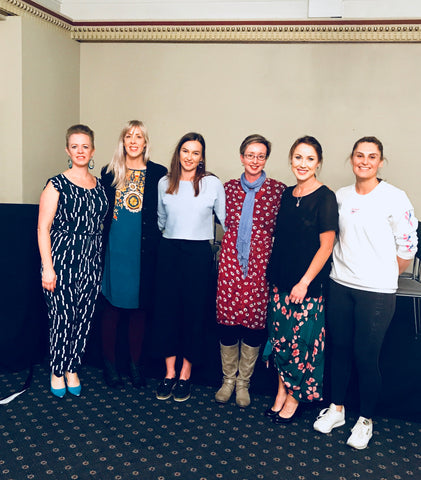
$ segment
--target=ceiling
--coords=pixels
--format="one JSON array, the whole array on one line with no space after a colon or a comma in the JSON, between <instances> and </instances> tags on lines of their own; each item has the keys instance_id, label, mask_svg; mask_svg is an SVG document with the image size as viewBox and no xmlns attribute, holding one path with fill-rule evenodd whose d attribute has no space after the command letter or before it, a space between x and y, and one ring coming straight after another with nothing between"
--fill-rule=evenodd
<instances>
[{"instance_id":1,"label":"ceiling","mask_svg":"<svg viewBox=\"0 0 421 480\"><path fill-rule=\"evenodd\" d=\"M148 22L155 21L159 22L172 21L233 21L252 20L256 21L273 20L312 20L324 18L363 19L421 19L421 0L257 0L251 1L243 0L83 0L37 0L32 3L41 5L75 22L98 21L144 21Z\"/></svg>"}]
</instances>

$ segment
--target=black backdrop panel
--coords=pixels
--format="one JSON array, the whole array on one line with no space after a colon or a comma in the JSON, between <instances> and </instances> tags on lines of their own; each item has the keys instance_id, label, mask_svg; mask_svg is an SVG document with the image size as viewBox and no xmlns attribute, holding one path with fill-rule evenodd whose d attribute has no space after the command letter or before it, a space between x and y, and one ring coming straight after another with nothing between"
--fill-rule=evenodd
<instances>
[{"instance_id":1,"label":"black backdrop panel","mask_svg":"<svg viewBox=\"0 0 421 480\"><path fill-rule=\"evenodd\" d=\"M38 205L0 204L0 221L2 225L0 239L0 370L19 371L41 362L46 358L48 341L48 319L41 286L40 271L40 261L37 244L37 228ZM421 420L421 339L415 339L414 332L412 302L407 298L398 298L396 311L383 346L380 365L383 376L383 391L379 402L378 413L400 417L405 416ZM212 302L209 309L208 329L202 363L193 367L193 382L219 386L221 379L221 368L215 318L215 306ZM259 358L252 381L252 392L276 395L277 377L274 367L267 368ZM100 327L101 301L99 303L84 361L89 364L101 367ZM157 360L147 352L148 338L146 335L143 362L147 376L161 377L165 371L163 360ZM357 406L358 402L358 386L354 375L350 383L348 395L348 404ZM325 388L325 400L329 400L329 342L327 337ZM120 345L120 351L127 351L127 345Z\"/></svg>"},{"instance_id":2,"label":"black backdrop panel","mask_svg":"<svg viewBox=\"0 0 421 480\"><path fill-rule=\"evenodd\" d=\"M21 370L40 360L44 355L47 341L48 323L41 285L40 276L40 260L37 244L37 227L38 205L18 204L0 204L0 220L2 227L2 232L0 236L0 368L14 371Z\"/></svg>"}]
</instances>

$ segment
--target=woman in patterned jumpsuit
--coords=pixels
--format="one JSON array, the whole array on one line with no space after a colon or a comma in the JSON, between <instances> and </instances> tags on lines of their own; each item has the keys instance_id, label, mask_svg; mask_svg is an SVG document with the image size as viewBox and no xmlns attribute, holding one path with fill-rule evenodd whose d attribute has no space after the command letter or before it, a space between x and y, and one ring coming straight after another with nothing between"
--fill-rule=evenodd
<instances>
[{"instance_id":1,"label":"woman in patterned jumpsuit","mask_svg":"<svg viewBox=\"0 0 421 480\"><path fill-rule=\"evenodd\" d=\"M90 173L88 167L93 168L94 134L90 128L84 125L74 125L68 129L66 136L66 151L69 156L69 169L49 180L40 198L38 229L38 241L42 264L42 285L48 309L50 324L50 342L51 392L58 397L63 397L67 389L71 394L80 395L81 387L77 372L81 364L81 358L84 352L101 280L101 253L102 243L101 228L108 206L105 192L99 180Z\"/></svg>"}]
</instances>

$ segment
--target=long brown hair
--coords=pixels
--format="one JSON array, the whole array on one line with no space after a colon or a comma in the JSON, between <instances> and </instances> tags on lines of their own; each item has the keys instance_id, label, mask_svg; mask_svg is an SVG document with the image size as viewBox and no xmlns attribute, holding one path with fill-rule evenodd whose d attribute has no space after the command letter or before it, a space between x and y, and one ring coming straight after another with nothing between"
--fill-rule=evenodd
<instances>
[{"instance_id":1,"label":"long brown hair","mask_svg":"<svg viewBox=\"0 0 421 480\"><path fill-rule=\"evenodd\" d=\"M206 171L206 164L205 151L206 147L204 138L201 134L194 132L189 132L180 139L174 151L171 162L169 172L167 176L169 180L166 193L173 194L178 192L181 175L180 151L184 143L191 141L198 141L202 147L202 159L197 167L193 181L193 186L195 194L195 197L199 195L200 189L200 182L203 177L211 174Z\"/></svg>"}]
</instances>

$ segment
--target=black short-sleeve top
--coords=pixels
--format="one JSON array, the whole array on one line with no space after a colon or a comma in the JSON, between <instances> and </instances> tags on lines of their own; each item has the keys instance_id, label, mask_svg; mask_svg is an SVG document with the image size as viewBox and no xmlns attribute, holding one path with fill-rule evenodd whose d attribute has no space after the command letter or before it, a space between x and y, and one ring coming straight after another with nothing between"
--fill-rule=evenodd
<instances>
[{"instance_id":1,"label":"black short-sleeve top","mask_svg":"<svg viewBox=\"0 0 421 480\"><path fill-rule=\"evenodd\" d=\"M294 187L288 187L282 197L280 209L277 218L272 252L267 271L267 278L271 284L276 285L280 291L290 292L294 285L298 283L307 270L320 245L320 234L329 231L338 231L338 207L335 194L327 187L323 185L308 195L301 197L299 201L292 194ZM331 265L330 258L308 287L308 297L318 297L323 294L323 285L328 281Z\"/></svg>"}]
</instances>

